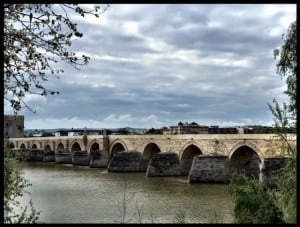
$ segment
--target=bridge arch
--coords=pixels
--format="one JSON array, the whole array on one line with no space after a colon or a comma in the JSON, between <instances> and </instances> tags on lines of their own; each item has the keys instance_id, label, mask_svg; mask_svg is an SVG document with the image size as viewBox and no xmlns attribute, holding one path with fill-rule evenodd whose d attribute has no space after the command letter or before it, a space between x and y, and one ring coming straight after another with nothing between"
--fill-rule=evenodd
<instances>
[{"instance_id":1,"label":"bridge arch","mask_svg":"<svg viewBox=\"0 0 300 227\"><path fill-rule=\"evenodd\" d=\"M59 152L60 151L64 151L65 150L64 146L62 142L59 142L57 146L57 147L56 151Z\"/></svg>"},{"instance_id":2,"label":"bridge arch","mask_svg":"<svg viewBox=\"0 0 300 227\"><path fill-rule=\"evenodd\" d=\"M9 145L9 149L11 149L15 148L15 145L12 141Z\"/></svg>"},{"instance_id":3,"label":"bridge arch","mask_svg":"<svg viewBox=\"0 0 300 227\"><path fill-rule=\"evenodd\" d=\"M96 139L94 139L90 141L87 147L87 152L90 153L92 151L96 150L100 150L100 146L99 141L98 143Z\"/></svg>"},{"instance_id":4,"label":"bridge arch","mask_svg":"<svg viewBox=\"0 0 300 227\"><path fill-rule=\"evenodd\" d=\"M94 142L92 143L91 143L89 151L89 153L93 152L97 150L100 150L100 147L98 142Z\"/></svg>"},{"instance_id":5,"label":"bridge arch","mask_svg":"<svg viewBox=\"0 0 300 227\"><path fill-rule=\"evenodd\" d=\"M71 151L72 153L76 151L81 151L81 147L79 143L75 141L76 142L73 142L71 146L69 147L71 147Z\"/></svg>"},{"instance_id":6,"label":"bridge arch","mask_svg":"<svg viewBox=\"0 0 300 227\"><path fill-rule=\"evenodd\" d=\"M149 163L151 159L152 159L154 155L161 152L161 150L159 146L155 143L153 142L149 142L151 143L146 144L143 150L141 161L141 169L142 171L146 171Z\"/></svg>"},{"instance_id":7,"label":"bridge arch","mask_svg":"<svg viewBox=\"0 0 300 227\"><path fill-rule=\"evenodd\" d=\"M192 165L194 157L198 155L202 155L203 153L200 148L196 145L192 143L193 144L187 144L183 149L180 154L181 165L182 169L182 174L184 175L188 175Z\"/></svg>"},{"instance_id":8,"label":"bridge arch","mask_svg":"<svg viewBox=\"0 0 300 227\"><path fill-rule=\"evenodd\" d=\"M122 151L128 151L128 149L126 145L122 140L118 139L117 139L114 141L113 142L110 147L110 158L112 158L114 154L115 154Z\"/></svg>"},{"instance_id":9,"label":"bridge arch","mask_svg":"<svg viewBox=\"0 0 300 227\"><path fill-rule=\"evenodd\" d=\"M229 156L229 168L231 172L235 170L243 172L248 176L251 176L258 179L259 177L260 170L260 166L262 162L262 156L260 150L254 145L247 143L237 143L231 150Z\"/></svg>"},{"instance_id":10,"label":"bridge arch","mask_svg":"<svg viewBox=\"0 0 300 227\"><path fill-rule=\"evenodd\" d=\"M26 145L23 143L21 143L20 148L21 149L26 149Z\"/></svg>"},{"instance_id":11,"label":"bridge arch","mask_svg":"<svg viewBox=\"0 0 300 227\"><path fill-rule=\"evenodd\" d=\"M155 143L151 142L151 143L146 144L143 150L143 154L142 155L144 160L146 160L150 161L152 158L156 153L160 153L161 151L160 147Z\"/></svg>"},{"instance_id":12,"label":"bridge arch","mask_svg":"<svg viewBox=\"0 0 300 227\"><path fill-rule=\"evenodd\" d=\"M264 155L263 154L259 148L259 147L252 143L247 141L242 141L244 142L239 142L234 145L231 149L228 156L230 160L231 158L234 153L239 147L246 146L250 148L257 153L257 154L262 161L264 159Z\"/></svg>"},{"instance_id":13,"label":"bridge arch","mask_svg":"<svg viewBox=\"0 0 300 227\"><path fill-rule=\"evenodd\" d=\"M44 153L47 153L51 151L51 146L48 144L46 144L44 148Z\"/></svg>"},{"instance_id":14,"label":"bridge arch","mask_svg":"<svg viewBox=\"0 0 300 227\"><path fill-rule=\"evenodd\" d=\"M93 157L95 155L100 155L101 151L100 150L100 146L98 142L94 142L92 143L91 143L88 153L89 157Z\"/></svg>"}]
</instances>

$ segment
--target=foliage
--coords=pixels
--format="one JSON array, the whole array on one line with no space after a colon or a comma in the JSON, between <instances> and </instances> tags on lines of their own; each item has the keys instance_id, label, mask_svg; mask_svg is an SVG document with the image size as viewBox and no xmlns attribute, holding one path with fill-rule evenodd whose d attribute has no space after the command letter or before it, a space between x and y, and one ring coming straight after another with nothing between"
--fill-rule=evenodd
<instances>
[{"instance_id":1,"label":"foliage","mask_svg":"<svg viewBox=\"0 0 300 227\"><path fill-rule=\"evenodd\" d=\"M54 67L55 64L62 62L68 63L76 69L88 63L90 58L83 54L80 56L71 50L72 41L76 38L80 38L84 35L77 29L77 25L70 17L93 15L98 18L100 14L106 10L107 6L100 10L100 5L95 5L93 9L85 9L75 4L4 4L4 97L10 104L16 114L22 107L26 107L32 111L24 100L25 94L37 94L42 96L58 94L59 92L47 89L44 84L52 74L57 77L64 70Z\"/></svg>"},{"instance_id":2,"label":"foliage","mask_svg":"<svg viewBox=\"0 0 300 227\"><path fill-rule=\"evenodd\" d=\"M284 93L288 95L290 99L289 104L283 103L283 107L281 109L276 99L273 100L274 106L269 105L269 107L275 117L275 127L280 128L290 125L289 126L296 128L296 119L297 111L296 98L297 56L296 52L297 46L297 22L295 21L290 26L286 37L285 38L280 50L275 50L274 53L275 58L279 56L279 60L277 64L277 72L281 77L286 77L287 90ZM291 145L288 140L288 135L285 133L280 133L279 136L282 142L282 155L290 157L286 165L282 170L277 179L278 184L277 193L276 193L279 206L280 206L284 213L285 222L290 223L296 223L296 209L297 199L296 176L297 171L296 166L297 166L296 157L296 146Z\"/></svg>"},{"instance_id":3,"label":"foliage","mask_svg":"<svg viewBox=\"0 0 300 227\"><path fill-rule=\"evenodd\" d=\"M245 176L236 174L232 176L232 181L229 187L231 195L234 197L236 203L234 212L235 218L238 223L296 223L296 206L297 202L296 173L296 148L295 144L291 144L287 133L284 129L288 127L296 129L296 115L297 111L296 100L296 83L297 61L296 48L297 50L296 29L296 22L293 22L289 27L287 36L284 38L284 42L280 49L276 49L274 52L275 59L279 55L279 60L276 65L277 71L281 78L286 77L287 90L283 92L288 95L290 99L289 104L283 103L281 107L276 99L273 99L273 106L268 104L269 108L274 116L275 126L278 133L277 135L280 139L281 143L281 155L289 157L285 165L281 170L276 178L276 187L272 189L266 187L256 180L245 177Z\"/></svg>"},{"instance_id":4,"label":"foliage","mask_svg":"<svg viewBox=\"0 0 300 227\"><path fill-rule=\"evenodd\" d=\"M289 141L288 135L285 130L281 130L283 129L289 126L289 127L293 128L294 134L296 131L296 127L295 123L292 119L287 103L283 103L282 107L280 107L280 106L276 99L273 99L273 102L274 106L268 104L270 110L275 117L274 122L275 120L274 128L278 131L277 136L280 138L281 142L281 155L283 156L287 156L291 157L296 158L295 154L296 156L295 148L291 146L290 142Z\"/></svg>"},{"instance_id":5,"label":"foliage","mask_svg":"<svg viewBox=\"0 0 300 227\"><path fill-rule=\"evenodd\" d=\"M148 130L148 132L147 130L145 134L162 134L162 133L160 129L156 129L152 128Z\"/></svg>"},{"instance_id":6,"label":"foliage","mask_svg":"<svg viewBox=\"0 0 300 227\"><path fill-rule=\"evenodd\" d=\"M274 57L279 56L279 60L277 64L277 72L281 77L286 77L287 90L284 93L288 95L290 99L289 107L289 111L293 116L295 120L296 116L296 112L297 108L296 103L296 90L297 56L297 23L295 20L288 29L288 32L286 36L283 35L284 42L280 49L274 49Z\"/></svg>"},{"instance_id":7,"label":"foliage","mask_svg":"<svg viewBox=\"0 0 300 227\"><path fill-rule=\"evenodd\" d=\"M297 172L296 167L297 163L296 162L296 158L291 158L287 163L285 167L282 170L277 181L277 189L276 196L278 201L278 205L282 210L284 215L284 219L286 223L296 223L297 219L297 215L296 211L297 207L297 184L296 180L297 176L296 177Z\"/></svg>"},{"instance_id":8,"label":"foliage","mask_svg":"<svg viewBox=\"0 0 300 227\"><path fill-rule=\"evenodd\" d=\"M21 172L17 169L13 160L5 157L4 162L4 223L12 224L13 223L36 223L39 217L40 212L37 212L33 205L31 199L29 204L30 206L30 214L27 213L28 207L23 208L18 200L25 193L29 193L25 191L26 187L30 186L27 180L22 176ZM21 213L15 213L17 208L21 209Z\"/></svg>"},{"instance_id":9,"label":"foliage","mask_svg":"<svg viewBox=\"0 0 300 227\"><path fill-rule=\"evenodd\" d=\"M229 192L233 197L235 201L234 215L236 223L249 223L253 224L262 223L283 223L283 216L282 212L276 205L274 201L274 195L261 183L254 179L246 177L245 174L233 173L230 185L229 186Z\"/></svg>"},{"instance_id":10,"label":"foliage","mask_svg":"<svg viewBox=\"0 0 300 227\"><path fill-rule=\"evenodd\" d=\"M276 199L279 206L282 210L284 214L284 218L285 222L290 223L296 223L296 214L297 194L297 190L296 175L297 171L296 152L296 146L290 143L287 133L279 133L278 135L281 141L281 155L289 158L284 166L276 178L277 185L276 194ZM280 108L278 102L274 99L275 107L269 106L273 114L276 118L275 123L275 128L281 128L290 123L288 116L292 110L288 108L287 104L283 104L283 108ZM294 124L294 122L291 123Z\"/></svg>"},{"instance_id":11,"label":"foliage","mask_svg":"<svg viewBox=\"0 0 300 227\"><path fill-rule=\"evenodd\" d=\"M179 210L175 215L174 219L174 223L181 224L187 223L186 222L186 216L185 211L181 210Z\"/></svg>"}]
</instances>

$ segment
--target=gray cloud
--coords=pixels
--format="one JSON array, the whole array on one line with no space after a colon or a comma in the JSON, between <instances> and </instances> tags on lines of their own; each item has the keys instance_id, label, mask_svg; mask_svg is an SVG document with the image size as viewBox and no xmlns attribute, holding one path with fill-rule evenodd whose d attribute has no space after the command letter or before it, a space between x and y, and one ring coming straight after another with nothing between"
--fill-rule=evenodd
<instances>
[{"instance_id":1,"label":"gray cloud","mask_svg":"<svg viewBox=\"0 0 300 227\"><path fill-rule=\"evenodd\" d=\"M276 62L273 57L273 50L282 44L281 34L286 33L288 26L296 17L295 5L217 5L112 5L101 17L99 23L92 19L83 20L76 18L79 30L84 33L83 38L73 42L72 50L81 53L85 53L92 57L90 63L79 71L67 65L59 64L66 72L58 79L52 79L46 84L50 88L60 91L60 95L52 96L42 99L28 97L29 102L39 111L35 115L25 110L21 112L25 117L25 127L30 128L49 128L62 124L73 127L123 127L127 126L138 127L159 127L172 125L180 121L196 121L202 124L232 125L237 124L271 124L273 117L267 106L274 96L280 100L287 100L282 94L284 83L276 74ZM9 111L6 104L5 111Z\"/></svg>"}]
</instances>

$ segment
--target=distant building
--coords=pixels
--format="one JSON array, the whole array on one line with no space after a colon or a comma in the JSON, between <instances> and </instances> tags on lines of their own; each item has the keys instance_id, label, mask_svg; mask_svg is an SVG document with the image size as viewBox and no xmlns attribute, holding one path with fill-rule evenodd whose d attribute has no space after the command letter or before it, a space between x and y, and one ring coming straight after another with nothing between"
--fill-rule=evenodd
<instances>
[{"instance_id":1,"label":"distant building","mask_svg":"<svg viewBox=\"0 0 300 227\"><path fill-rule=\"evenodd\" d=\"M37 132L33 134L33 137L42 137L43 135L43 133L41 132Z\"/></svg>"},{"instance_id":2,"label":"distant building","mask_svg":"<svg viewBox=\"0 0 300 227\"><path fill-rule=\"evenodd\" d=\"M169 134L169 128L167 127L163 127L161 128L162 134L167 135L165 134Z\"/></svg>"},{"instance_id":3,"label":"distant building","mask_svg":"<svg viewBox=\"0 0 300 227\"><path fill-rule=\"evenodd\" d=\"M55 137L64 136L68 136L68 131L66 130L59 130L54 133Z\"/></svg>"},{"instance_id":4,"label":"distant building","mask_svg":"<svg viewBox=\"0 0 300 227\"><path fill-rule=\"evenodd\" d=\"M83 135L85 130L86 130L87 135L102 135L103 131L104 130L92 129L83 129L79 128L75 129L71 128L73 129L61 129L57 130L54 134L56 137L61 136L79 136Z\"/></svg>"},{"instance_id":5,"label":"distant building","mask_svg":"<svg viewBox=\"0 0 300 227\"><path fill-rule=\"evenodd\" d=\"M287 128L275 128L270 126L254 125L249 125L244 127L244 133L247 134L258 134L277 133L296 133L296 128L291 127Z\"/></svg>"},{"instance_id":6,"label":"distant building","mask_svg":"<svg viewBox=\"0 0 300 227\"><path fill-rule=\"evenodd\" d=\"M220 134L220 130L219 126L215 125L214 126L210 126L208 129L208 133L211 134Z\"/></svg>"},{"instance_id":7,"label":"distant building","mask_svg":"<svg viewBox=\"0 0 300 227\"><path fill-rule=\"evenodd\" d=\"M22 115L5 115L4 118L4 138L17 138L24 137L24 116Z\"/></svg>"},{"instance_id":8,"label":"distant building","mask_svg":"<svg viewBox=\"0 0 300 227\"><path fill-rule=\"evenodd\" d=\"M79 132L69 131L68 134L68 136L79 136L82 134Z\"/></svg>"},{"instance_id":9,"label":"distant building","mask_svg":"<svg viewBox=\"0 0 300 227\"><path fill-rule=\"evenodd\" d=\"M169 128L165 127L164 127L161 129L163 134L208 134L208 126L199 125L195 122L190 123L190 125L187 121L186 123L179 122L177 126L170 126Z\"/></svg>"},{"instance_id":10,"label":"distant building","mask_svg":"<svg viewBox=\"0 0 300 227\"><path fill-rule=\"evenodd\" d=\"M244 134L244 128L242 127L237 127L236 130L237 128L237 133L240 134Z\"/></svg>"},{"instance_id":11,"label":"distant building","mask_svg":"<svg viewBox=\"0 0 300 227\"><path fill-rule=\"evenodd\" d=\"M220 134L237 134L238 132L237 128L235 127L223 127L225 128L220 128Z\"/></svg>"},{"instance_id":12,"label":"distant building","mask_svg":"<svg viewBox=\"0 0 300 227\"><path fill-rule=\"evenodd\" d=\"M179 122L177 126L163 127L161 128L162 132L162 134L168 135L175 134L230 134L243 133L243 129L241 129L238 132L238 128L234 127L228 127L220 128L220 127L216 125L210 126L200 125L195 122L190 123L186 122L186 123Z\"/></svg>"}]
</instances>

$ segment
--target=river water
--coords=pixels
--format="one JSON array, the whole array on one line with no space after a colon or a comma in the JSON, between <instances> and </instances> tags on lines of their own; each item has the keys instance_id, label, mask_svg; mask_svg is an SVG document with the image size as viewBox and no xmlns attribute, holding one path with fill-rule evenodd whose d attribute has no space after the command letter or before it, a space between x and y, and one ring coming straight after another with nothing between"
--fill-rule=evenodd
<instances>
[{"instance_id":1,"label":"river water","mask_svg":"<svg viewBox=\"0 0 300 227\"><path fill-rule=\"evenodd\" d=\"M82 167L70 165L63 165L52 163L35 163L21 162L18 166L32 185L27 190L32 194L24 196L21 200L22 205L26 205L31 197L36 210L41 211L39 222L46 223L120 223L124 222L129 223L173 223L177 221L176 217L188 223L233 223L233 201L226 191L228 185L222 184L202 184L198 183L190 184L187 181L187 177L157 177L149 178L145 176L145 173L108 173L106 169L92 169L88 167Z\"/></svg>"}]
</instances>

